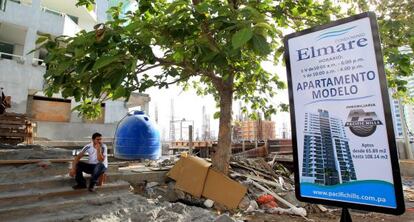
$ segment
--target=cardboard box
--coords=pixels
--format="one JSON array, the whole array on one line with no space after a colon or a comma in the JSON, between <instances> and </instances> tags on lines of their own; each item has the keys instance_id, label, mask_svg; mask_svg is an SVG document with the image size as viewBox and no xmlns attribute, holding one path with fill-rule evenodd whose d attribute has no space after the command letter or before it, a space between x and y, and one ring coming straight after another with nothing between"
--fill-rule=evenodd
<instances>
[{"instance_id":1,"label":"cardboard box","mask_svg":"<svg viewBox=\"0 0 414 222\"><path fill-rule=\"evenodd\" d=\"M200 197L202 196L224 205L230 209L235 209L247 192L247 188L235 181L229 178L223 174L211 168L211 164L203 159L192 156L187 157L183 156L167 174L171 178L176 180L176 188L193 195L193 196Z\"/></svg>"}]
</instances>

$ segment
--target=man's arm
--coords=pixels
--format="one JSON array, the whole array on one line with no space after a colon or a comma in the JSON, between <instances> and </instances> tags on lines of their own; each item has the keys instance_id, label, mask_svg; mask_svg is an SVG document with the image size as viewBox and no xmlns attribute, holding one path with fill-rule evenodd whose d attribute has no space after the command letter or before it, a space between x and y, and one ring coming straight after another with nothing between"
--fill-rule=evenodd
<instances>
[{"instance_id":1,"label":"man's arm","mask_svg":"<svg viewBox=\"0 0 414 222\"><path fill-rule=\"evenodd\" d=\"M85 151L85 148L83 148L80 153L76 156L72 162L72 168L70 170L69 175L73 177L74 176L76 175L76 168L77 164L84 155Z\"/></svg>"},{"instance_id":2,"label":"man's arm","mask_svg":"<svg viewBox=\"0 0 414 222\"><path fill-rule=\"evenodd\" d=\"M105 159L105 157L102 151L103 149L105 152L106 146L102 144L100 144L97 149L97 158L99 162L103 162Z\"/></svg>"},{"instance_id":3,"label":"man's arm","mask_svg":"<svg viewBox=\"0 0 414 222\"><path fill-rule=\"evenodd\" d=\"M77 164L84 155L84 152L80 152L74 159L72 163L72 168L76 168L76 166Z\"/></svg>"}]
</instances>

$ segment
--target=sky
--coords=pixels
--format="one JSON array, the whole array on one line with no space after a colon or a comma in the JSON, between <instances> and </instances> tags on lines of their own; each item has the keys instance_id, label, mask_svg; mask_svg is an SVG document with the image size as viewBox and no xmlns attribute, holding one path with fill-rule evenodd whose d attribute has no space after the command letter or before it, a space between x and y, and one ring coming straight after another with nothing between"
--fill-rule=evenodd
<instances>
[{"instance_id":1,"label":"sky","mask_svg":"<svg viewBox=\"0 0 414 222\"><path fill-rule=\"evenodd\" d=\"M149 109L149 115L155 122L155 108L157 105L158 111L158 127L161 133L161 136L168 139L169 133L169 125L171 118L171 101L173 98L174 105L175 120L181 119L192 120L194 121L194 134L196 137L198 131L201 136L202 116L202 107L206 106L206 113L210 115L211 122L210 123L212 133L218 135L218 120L213 118L213 114L218 110L212 96L197 96L194 90L190 89L187 91L183 91L179 86L172 86L167 89L162 89L152 88L143 93L149 94L151 98ZM276 137L281 137L283 128L287 128L290 133L290 114L287 112L280 112L270 118L275 121ZM281 66L274 66L272 62L262 62L263 68L269 72L278 74L281 80L287 82L286 71L285 67ZM282 91L279 90L276 96L270 100L275 107L282 102L288 104L289 101L287 89ZM236 100L233 103L233 120L238 112L239 104ZM159 69L150 70L152 75L162 71ZM154 48L154 54L162 54L161 50ZM345 11L348 5L341 4ZM129 9L133 9L137 5L130 5ZM292 32L292 30L284 30L288 33ZM178 129L176 132L176 139L178 133Z\"/></svg>"},{"instance_id":2,"label":"sky","mask_svg":"<svg viewBox=\"0 0 414 222\"><path fill-rule=\"evenodd\" d=\"M171 101L173 98L174 104L175 120L182 119L194 121L194 136L197 137L197 130L201 137L202 115L202 107L206 106L206 112L210 117L210 126L212 134L218 135L218 119L213 119L213 115L217 110L214 99L211 95L205 96L197 96L195 90L190 89L184 92L179 86L174 85L166 89L151 88L145 92L150 95L151 99L149 107L149 115L152 120L155 121L155 108L157 105L158 111L158 127L162 137L168 139L169 137L169 125L171 118ZM275 127L277 136L281 135L283 126L290 128L290 118L289 113L283 112L272 116L272 120L276 122ZM286 82L286 69L282 66L274 66L271 61L262 63L263 68L272 73L278 73L281 80ZM288 94L287 90L278 90L277 96L273 97L271 101L274 106L281 102L288 103ZM233 120L238 113L239 104L237 101L233 103ZM187 128L183 126L183 138L185 139L188 134ZM176 124L176 138L180 139L178 127L179 123ZM152 74L162 71L160 69L156 70L154 69Z\"/></svg>"}]
</instances>

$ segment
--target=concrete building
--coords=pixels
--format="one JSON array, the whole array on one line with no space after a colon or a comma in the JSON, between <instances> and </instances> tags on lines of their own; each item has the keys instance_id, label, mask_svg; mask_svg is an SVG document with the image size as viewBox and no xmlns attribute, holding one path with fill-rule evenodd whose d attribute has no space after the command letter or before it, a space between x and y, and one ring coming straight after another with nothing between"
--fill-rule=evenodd
<instances>
[{"instance_id":1,"label":"concrete building","mask_svg":"<svg viewBox=\"0 0 414 222\"><path fill-rule=\"evenodd\" d=\"M43 92L44 83L43 78L46 68L43 62L47 52L42 50L29 54L28 53L36 47L36 40L40 34L49 34L53 36L58 36L62 35L73 36L81 30L92 31L95 24L104 22L108 19L107 10L110 3L106 0L97 0L93 10L89 11L84 7L75 7L77 0L0 0L0 58L0 87L4 88L4 94L12 96L12 108L7 110L9 112L26 113L36 124L37 137L55 140L85 140L95 131L102 132L105 137L112 137L119 120L126 115L130 108L137 107L148 112L149 95L135 93L127 103L122 100L112 101L107 101L103 106L104 113L100 119L93 121L84 120L75 112L70 112L77 104L74 100L61 98L60 94L48 99Z\"/></svg>"},{"instance_id":2,"label":"concrete building","mask_svg":"<svg viewBox=\"0 0 414 222\"><path fill-rule=\"evenodd\" d=\"M403 137L403 131L401 119L400 110L400 103L398 100L392 99L392 96L390 102L391 103L391 107L393 122L395 137L398 139L402 139ZM390 94L391 96L391 93Z\"/></svg>"},{"instance_id":3,"label":"concrete building","mask_svg":"<svg viewBox=\"0 0 414 222\"><path fill-rule=\"evenodd\" d=\"M410 133L414 133L414 106L411 104L407 104L405 105L404 106L404 113L406 120L407 126ZM409 95L412 99L414 96L414 76L410 76L408 79L408 83L407 86L409 94ZM414 138L413 134L409 136L412 138Z\"/></svg>"},{"instance_id":4,"label":"concrete building","mask_svg":"<svg viewBox=\"0 0 414 222\"><path fill-rule=\"evenodd\" d=\"M275 122L268 120L249 120L245 121L239 121L234 123L232 133L232 137L234 141L248 141L263 140L261 141L271 140L276 138L275 133Z\"/></svg>"},{"instance_id":5,"label":"concrete building","mask_svg":"<svg viewBox=\"0 0 414 222\"><path fill-rule=\"evenodd\" d=\"M404 115L408 132L407 132L412 142L414 139L414 135L411 134L414 133L414 106L411 104L400 104L400 101L391 97L394 91L391 89L389 90L391 107L393 119L395 134L396 139L398 139L402 140L403 138L403 128L402 124L401 115L402 113ZM414 78L413 76L407 79L408 83L407 82L408 93L410 97L414 97ZM401 107L403 109L400 111Z\"/></svg>"},{"instance_id":6,"label":"concrete building","mask_svg":"<svg viewBox=\"0 0 414 222\"><path fill-rule=\"evenodd\" d=\"M307 182L325 185L333 185L350 181L356 180L356 176L348 141L345 131L343 122L339 119L330 117L328 111L324 110L318 110L318 113L306 113L305 116L304 143L303 151L302 182Z\"/></svg>"}]
</instances>

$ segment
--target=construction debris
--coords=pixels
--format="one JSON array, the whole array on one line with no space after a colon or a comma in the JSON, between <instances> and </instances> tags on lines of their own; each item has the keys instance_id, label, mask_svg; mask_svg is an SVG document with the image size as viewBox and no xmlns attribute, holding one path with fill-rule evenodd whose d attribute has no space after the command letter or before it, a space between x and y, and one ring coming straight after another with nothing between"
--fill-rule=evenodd
<instances>
[{"instance_id":1,"label":"construction debris","mask_svg":"<svg viewBox=\"0 0 414 222\"><path fill-rule=\"evenodd\" d=\"M229 209L236 209L241 200L244 196L248 188L220 173L215 170L210 168L211 163L203 159L192 156L182 156L168 174L168 176L176 181L176 188L192 195L197 198L204 197L210 199L219 204L223 205Z\"/></svg>"},{"instance_id":2,"label":"construction debris","mask_svg":"<svg viewBox=\"0 0 414 222\"><path fill-rule=\"evenodd\" d=\"M204 207L214 206L218 211L233 210L237 208L243 213L262 212L282 214L288 214L306 217L307 213L306 209L302 207L294 197L294 183L291 177L291 173L285 167L274 160L271 161L271 165L262 158L246 159L239 156L235 158L231 161L230 177L239 182L238 183L228 178L214 170L210 169L211 163L203 159L196 157L183 155L167 175L176 181L176 184L171 186L175 193L176 198L193 204L202 201ZM211 202L202 197L211 199Z\"/></svg>"},{"instance_id":3,"label":"construction debris","mask_svg":"<svg viewBox=\"0 0 414 222\"><path fill-rule=\"evenodd\" d=\"M404 194L407 200L411 202L414 202L414 186L407 183L408 182L403 181L403 188Z\"/></svg>"},{"instance_id":4,"label":"construction debris","mask_svg":"<svg viewBox=\"0 0 414 222\"><path fill-rule=\"evenodd\" d=\"M273 159L268 163L262 158L246 159L234 158L231 163L230 177L249 187L247 196L250 200L250 204L245 211L247 213L257 211L261 212L297 215L297 216L306 217L307 213L305 209L301 207L297 200L293 201L291 200L294 193L294 182L291 177L291 173L282 165ZM247 203L249 200L243 200ZM282 207L287 207L287 209L281 208Z\"/></svg>"},{"instance_id":5,"label":"construction debris","mask_svg":"<svg viewBox=\"0 0 414 222\"><path fill-rule=\"evenodd\" d=\"M267 146L262 146L242 152L234 154L234 156L239 157L247 158L256 157L266 157L268 155L268 151Z\"/></svg>"}]
</instances>

